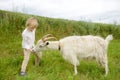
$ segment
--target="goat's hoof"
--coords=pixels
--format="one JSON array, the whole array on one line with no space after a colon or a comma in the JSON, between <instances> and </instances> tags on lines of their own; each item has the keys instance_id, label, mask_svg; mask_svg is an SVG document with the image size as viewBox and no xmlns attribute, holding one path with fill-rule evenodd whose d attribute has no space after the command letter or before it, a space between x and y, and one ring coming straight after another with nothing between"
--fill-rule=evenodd
<instances>
[{"instance_id":1,"label":"goat's hoof","mask_svg":"<svg viewBox=\"0 0 120 80\"><path fill-rule=\"evenodd\" d=\"M107 74L105 74L105 77L107 77Z\"/></svg>"},{"instance_id":2,"label":"goat's hoof","mask_svg":"<svg viewBox=\"0 0 120 80\"><path fill-rule=\"evenodd\" d=\"M35 66L39 66L39 63L35 63Z\"/></svg>"},{"instance_id":3,"label":"goat's hoof","mask_svg":"<svg viewBox=\"0 0 120 80\"><path fill-rule=\"evenodd\" d=\"M76 74L78 73L74 73L74 76L78 75Z\"/></svg>"},{"instance_id":4,"label":"goat's hoof","mask_svg":"<svg viewBox=\"0 0 120 80\"><path fill-rule=\"evenodd\" d=\"M20 76L25 76L27 74L24 72L20 72Z\"/></svg>"}]
</instances>

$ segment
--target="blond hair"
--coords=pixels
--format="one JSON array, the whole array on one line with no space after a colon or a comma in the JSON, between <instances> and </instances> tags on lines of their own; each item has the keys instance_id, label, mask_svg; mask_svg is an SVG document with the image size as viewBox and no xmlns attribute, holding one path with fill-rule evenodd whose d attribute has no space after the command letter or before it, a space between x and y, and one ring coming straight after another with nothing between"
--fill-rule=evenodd
<instances>
[{"instance_id":1,"label":"blond hair","mask_svg":"<svg viewBox=\"0 0 120 80\"><path fill-rule=\"evenodd\" d=\"M36 28L38 26L38 22L37 19L36 19L33 17L29 18L28 18L25 25L27 28Z\"/></svg>"}]
</instances>

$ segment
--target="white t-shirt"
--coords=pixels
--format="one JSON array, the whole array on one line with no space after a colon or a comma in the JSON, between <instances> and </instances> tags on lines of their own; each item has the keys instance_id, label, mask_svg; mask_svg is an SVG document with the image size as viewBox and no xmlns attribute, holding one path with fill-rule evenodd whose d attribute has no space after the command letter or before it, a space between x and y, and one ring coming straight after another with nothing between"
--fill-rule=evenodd
<instances>
[{"instance_id":1,"label":"white t-shirt","mask_svg":"<svg viewBox=\"0 0 120 80\"><path fill-rule=\"evenodd\" d=\"M37 29L35 29L32 31L30 31L26 28L22 33L22 48L28 49L32 49L30 48L34 47L35 35L35 30Z\"/></svg>"}]
</instances>

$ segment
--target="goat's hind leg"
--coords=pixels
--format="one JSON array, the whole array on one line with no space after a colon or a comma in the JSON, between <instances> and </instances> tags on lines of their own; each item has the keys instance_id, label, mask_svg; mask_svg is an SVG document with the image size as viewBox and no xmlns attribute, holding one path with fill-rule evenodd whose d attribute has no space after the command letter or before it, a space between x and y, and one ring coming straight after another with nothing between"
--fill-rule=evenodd
<instances>
[{"instance_id":1,"label":"goat's hind leg","mask_svg":"<svg viewBox=\"0 0 120 80\"><path fill-rule=\"evenodd\" d=\"M109 70L108 67L108 60L106 55L104 62L105 71L105 75L107 75Z\"/></svg>"},{"instance_id":2,"label":"goat's hind leg","mask_svg":"<svg viewBox=\"0 0 120 80\"><path fill-rule=\"evenodd\" d=\"M100 65L104 67L105 69L105 75L107 75L109 70L108 67L108 62L107 58L107 57L100 60L99 61Z\"/></svg>"}]
</instances>

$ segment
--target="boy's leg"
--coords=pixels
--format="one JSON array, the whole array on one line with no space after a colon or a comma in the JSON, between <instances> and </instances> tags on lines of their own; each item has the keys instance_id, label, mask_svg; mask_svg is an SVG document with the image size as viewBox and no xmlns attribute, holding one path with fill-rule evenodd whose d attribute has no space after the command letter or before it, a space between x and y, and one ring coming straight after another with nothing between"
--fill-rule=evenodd
<instances>
[{"instance_id":1,"label":"boy's leg","mask_svg":"<svg viewBox=\"0 0 120 80\"><path fill-rule=\"evenodd\" d=\"M26 69L29 59L30 53L31 52L26 49L24 49L24 57L21 68L21 75L23 75L24 77Z\"/></svg>"}]
</instances>

